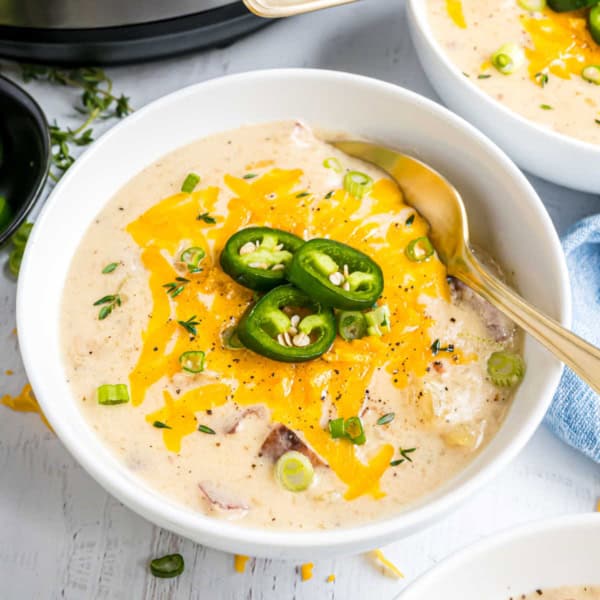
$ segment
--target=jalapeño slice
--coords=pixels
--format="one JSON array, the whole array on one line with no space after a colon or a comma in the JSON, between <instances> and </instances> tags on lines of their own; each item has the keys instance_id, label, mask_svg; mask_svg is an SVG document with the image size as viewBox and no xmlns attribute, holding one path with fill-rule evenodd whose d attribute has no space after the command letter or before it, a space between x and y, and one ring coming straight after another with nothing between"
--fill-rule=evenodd
<instances>
[{"instance_id":1,"label":"jalape\u00f1o slice","mask_svg":"<svg viewBox=\"0 0 600 600\"><path fill-rule=\"evenodd\" d=\"M242 344L247 348L263 356L282 362L303 362L317 358L329 350L336 336L336 326L333 310L324 307L304 293L291 285L284 285L271 290L246 311L238 324L237 333Z\"/></svg>"},{"instance_id":2,"label":"jalape\u00f1o slice","mask_svg":"<svg viewBox=\"0 0 600 600\"><path fill-rule=\"evenodd\" d=\"M288 271L288 279L312 298L324 305L346 310L357 310L370 308L381 295L384 285L384 278L381 268L367 255L345 244L327 239L313 239L302 246L294 255Z\"/></svg>"},{"instance_id":3,"label":"jalape\u00f1o slice","mask_svg":"<svg viewBox=\"0 0 600 600\"><path fill-rule=\"evenodd\" d=\"M227 242L220 256L220 262L222 269L238 283L248 288L259 291L267 291L285 282L286 272L294 254L305 242L296 235L281 230L264 227L251 227L240 231L233 235Z\"/></svg>"}]
</instances>

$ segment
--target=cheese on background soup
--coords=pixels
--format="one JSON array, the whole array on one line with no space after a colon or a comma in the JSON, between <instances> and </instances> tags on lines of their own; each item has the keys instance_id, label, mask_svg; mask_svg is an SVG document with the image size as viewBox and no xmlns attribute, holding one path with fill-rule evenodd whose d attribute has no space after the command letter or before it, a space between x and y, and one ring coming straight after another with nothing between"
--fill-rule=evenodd
<instances>
[{"instance_id":1,"label":"cheese on background soup","mask_svg":"<svg viewBox=\"0 0 600 600\"><path fill-rule=\"evenodd\" d=\"M530 12L523 9L516 0L497 2L490 0L428 0L429 21L435 36L450 60L481 90L520 115L557 132L594 144L600 144L600 86L585 80L581 75L585 66L600 66L600 47L591 36L586 23L586 10L557 13L546 7L543 11ZM492 65L491 58L504 44L515 44L524 54L524 65L509 74L503 74Z\"/></svg>"},{"instance_id":2,"label":"cheese on background soup","mask_svg":"<svg viewBox=\"0 0 600 600\"><path fill-rule=\"evenodd\" d=\"M246 127L203 139L160 159L131 180L107 205L88 230L74 258L64 290L62 333L66 374L90 427L133 473L154 490L195 510L245 525L298 530L348 526L390 516L444 484L469 464L500 426L510 404L510 390L493 385L486 373L487 359L493 351L516 348L518 340L512 325L463 287L447 280L445 269L435 255L421 262L410 261L405 252L410 241L427 235L427 224L406 205L396 184L374 168L343 155L313 135L308 127L292 121ZM294 233L305 240L321 236L341 241L369 255L384 270L385 286L380 303L390 307L391 332L347 342L339 337L320 359L294 364L273 361L244 349L229 349L222 339L254 300L254 292L235 283L219 266L219 255L229 237L247 226L273 227ZM290 441L295 434L295 446L311 450L316 459L315 480L305 492L287 492L273 475L278 444ZM325 166L333 156L344 169L356 169L374 178L373 189L360 200L343 190L343 172ZM361 446L330 436L329 419L360 416L368 440ZM95 390L107 382L127 384L131 402L114 406L99 405ZM189 246L206 249L200 272L187 274L176 258ZM182 371L179 357L188 350L206 353L205 370L195 376ZM120 297L110 314L100 321L95 301L108 295ZM192 193L180 192L181 184L189 172L199 173L201 181ZM110 273L102 274L106 264L119 263ZM174 298L171 283L184 284ZM383 416L393 414L392 420L378 425Z\"/></svg>"}]
</instances>

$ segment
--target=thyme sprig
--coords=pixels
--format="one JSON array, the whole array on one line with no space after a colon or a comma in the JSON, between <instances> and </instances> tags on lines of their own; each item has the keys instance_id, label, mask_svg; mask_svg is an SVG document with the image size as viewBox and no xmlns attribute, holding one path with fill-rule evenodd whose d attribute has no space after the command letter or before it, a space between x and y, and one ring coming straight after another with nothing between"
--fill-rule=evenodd
<instances>
[{"instance_id":1,"label":"thyme sprig","mask_svg":"<svg viewBox=\"0 0 600 600\"><path fill-rule=\"evenodd\" d=\"M190 281L190 280L183 277L176 277L174 282L170 282L162 285L162 287L166 289L167 293L172 298L176 297L183 292L186 286Z\"/></svg>"},{"instance_id":2,"label":"thyme sprig","mask_svg":"<svg viewBox=\"0 0 600 600\"><path fill-rule=\"evenodd\" d=\"M38 65L21 64L21 75L24 82L40 81L81 90L80 103L74 108L86 117L83 123L75 129L63 128L56 122L49 127L52 150L52 162L54 169L49 172L50 179L57 182L65 171L69 169L75 159L72 154L72 146L87 146L94 140L91 126L97 119L122 118L132 111L128 97L122 94L117 96L113 91L113 83L102 68L94 67L86 67L74 69L68 69Z\"/></svg>"},{"instance_id":3,"label":"thyme sprig","mask_svg":"<svg viewBox=\"0 0 600 600\"><path fill-rule=\"evenodd\" d=\"M197 331L196 327L200 324L200 321L196 321L196 316L194 315L185 321L181 320L176 322L191 334L195 336L197 335Z\"/></svg>"},{"instance_id":4,"label":"thyme sprig","mask_svg":"<svg viewBox=\"0 0 600 600\"><path fill-rule=\"evenodd\" d=\"M107 318L113 311L116 307L121 306L122 300L120 294L115 294L111 295L107 295L94 302L93 306L101 306L98 315L98 320L103 320Z\"/></svg>"}]
</instances>

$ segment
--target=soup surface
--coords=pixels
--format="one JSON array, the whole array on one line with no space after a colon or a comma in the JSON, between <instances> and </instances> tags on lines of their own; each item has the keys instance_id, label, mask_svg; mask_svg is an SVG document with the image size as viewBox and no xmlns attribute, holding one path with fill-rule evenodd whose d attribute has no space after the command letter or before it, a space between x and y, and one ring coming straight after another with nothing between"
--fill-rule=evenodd
<instances>
[{"instance_id":1,"label":"soup surface","mask_svg":"<svg viewBox=\"0 0 600 600\"><path fill-rule=\"evenodd\" d=\"M435 255L415 262L405 252L411 241L427 235L427 224L406 205L396 184L375 169L339 153L298 122L280 122L246 127L201 140L167 155L132 179L106 206L87 231L72 263L63 295L62 330L66 374L89 425L132 473L158 492L197 511L250 525L299 530L353 525L393 514L444 484L468 465L500 426L510 402L511 389L494 385L486 373L489 354L518 346L514 326L467 289L447 279L445 269ZM235 283L220 267L219 256L229 236L251 225L281 228L305 239L324 237L342 241L368 254L382 268L386 284L378 304L390 309L390 331L345 342L340 336L321 358L303 363L279 363L242 348L232 349L223 339L255 299L255 293ZM315 476L311 486L303 492L287 492L274 476L275 459L289 448L314 452ZM331 418L361 418L367 439L363 446L332 437L327 424ZM106 384L127 384L130 402L110 407L97 402L97 387ZM344 189L344 173L351 168L373 178L373 187L360 200ZM179 356L188 351L205 351L205 369L196 375L182 372ZM177 257L190 245L206 250L198 272L190 273ZM192 193L179 191L189 172L202 176Z\"/></svg>"},{"instance_id":2,"label":"soup surface","mask_svg":"<svg viewBox=\"0 0 600 600\"><path fill-rule=\"evenodd\" d=\"M561 133L595 144L600 144L600 86L585 80L581 75L585 66L600 65L600 45L595 42L587 29L585 10L558 14L548 8L538 12L528 12L521 8L517 0L505 0L499 5L491 0L428 0L429 18L433 32L449 58L479 88L509 108L528 119ZM524 53L524 61L521 67L509 74L502 74L492 65L491 58L505 44L516 44Z\"/></svg>"},{"instance_id":3,"label":"soup surface","mask_svg":"<svg viewBox=\"0 0 600 600\"><path fill-rule=\"evenodd\" d=\"M564 587L549 589L539 589L529 594L511 598L511 600L573 600L600 600L600 586L566 586Z\"/></svg>"}]
</instances>

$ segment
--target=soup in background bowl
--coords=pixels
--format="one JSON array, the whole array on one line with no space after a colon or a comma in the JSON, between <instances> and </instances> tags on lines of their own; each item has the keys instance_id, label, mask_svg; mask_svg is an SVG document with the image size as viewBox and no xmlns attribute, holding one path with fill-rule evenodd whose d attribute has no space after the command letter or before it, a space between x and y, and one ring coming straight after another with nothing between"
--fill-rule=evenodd
<instances>
[{"instance_id":1,"label":"soup in background bowl","mask_svg":"<svg viewBox=\"0 0 600 600\"><path fill-rule=\"evenodd\" d=\"M202 406L194 414L194 431L181 437L181 449L194 477L181 485L135 473L148 458L168 463L182 430L173 426L167 405L184 397L189 374L172 373L183 381L182 388L150 389L144 399L129 385L130 403L117 406L98 405L93 393L99 386L125 384L144 353L163 355L142 337L158 307L187 307L189 288L173 297L168 286L180 276L190 281L213 277L217 285L250 303L253 296L216 268L184 277L169 267L159 278L153 270L166 258L160 253L142 268L148 229L140 222L164 202L202 198L203 209L194 220L194 235L206 237L206 265L213 266L224 241L240 227L225 231L223 224L240 212L225 209L230 201L274 179L273 169L303 170L288 191L293 193L288 220L281 214L271 222L258 212L251 225L277 226L306 240L315 235L334 235L338 212L333 212L331 226L315 220L305 235L293 225L302 221L291 212L314 194L321 201L331 192L343 194L336 179L326 193L332 174L322 166L321 153L331 151L303 127L296 131L295 119L334 131L345 131L409 151L450 177L465 196L476 242L500 263L525 297L564 322L569 306L566 274L558 240L546 212L528 183L504 155L472 128L437 105L389 84L346 74L295 70L251 73L204 83L169 96L137 112L98 141L61 180L35 228L23 262L18 295L18 329L27 372L44 412L65 445L101 484L132 508L156 523L207 545L234 552L256 555L300 558L372 548L424 526L447 511L499 470L527 441L543 417L560 373L559 364L526 338L522 352L528 369L499 430L475 456L455 447L449 454L466 459L446 482L436 481L435 467L445 460L440 434L426 453L433 466L420 493L415 482L403 497L394 498L386 475L381 479L383 518L363 509L373 501L376 478L350 478L323 447L333 443L365 465L380 453L387 474L403 468L406 476L428 465L416 463L419 451L410 452L412 439L388 441L384 428L398 427L401 418L378 426L375 420L399 409L383 408L363 417L370 442L364 445L326 438L325 422L314 439L298 426L298 436L330 467L314 466L316 486L345 496L353 484L359 493L346 506L358 506L356 520L341 512L339 526L329 510L297 519L275 506L287 532L267 523L269 509L247 510L248 521L214 518L216 496L202 481L218 482L218 471L228 471L227 459L208 461L200 450L218 439L201 426L222 434L228 408ZM236 459L253 469L250 459L274 426L291 417L271 398L255 398L270 411L270 421L255 414L245 415L238 440L245 440ZM252 164L263 159L254 150L262 128L295 139L292 155L267 157L280 165ZM398 190L379 173L339 155L343 167L359 170L373 179L373 195L388 190L376 202L402 206ZM277 498L299 503L299 511L309 511L308 495L281 491L272 477L272 459L264 456L260 480ZM384 253L339 229L340 242L348 242L383 264L389 284L397 275ZM240 136L250 136L228 168L216 173L227 144L221 132L238 130ZM176 328L202 326L200 312L177 312ZM210 350L202 337L206 361L204 377L227 354ZM192 170L204 178L190 194L179 195L183 180ZM241 349L248 363L261 366L246 376L264 375L266 360ZM206 325L221 333L224 305L213 315L206 314ZM185 148L201 139L196 149L206 151L205 170ZM164 229L155 228L151 234L169 236L182 223L167 217ZM219 186L223 204L208 205L207 189ZM442 323L437 350L452 355L444 338L448 323ZM438 334L423 347L429 367ZM231 413L231 417L258 403L250 396ZM168 168L181 161L171 176L160 178L162 156ZM476 312L464 308L476 330L483 325ZM148 368L140 377L159 377L163 371ZM359 405L340 416L361 418ZM430 278L445 285L429 261ZM357 377L348 398L365 383ZM377 344L370 336L351 344ZM235 322L245 305L227 315ZM129 422L124 449L118 442ZM408 210L400 235L407 237ZM205 462L209 479L199 479ZM342 349L346 343L336 340L332 348ZM373 227L389 220L373 218ZM425 227L415 215L414 228ZM221 336L211 334L216 349ZM195 343L182 337L172 343ZM166 255L176 256L177 244ZM298 150L305 142L312 151ZM84 373L74 371L78 360ZM250 195L242 205L252 206Z\"/></svg>"}]
</instances>

